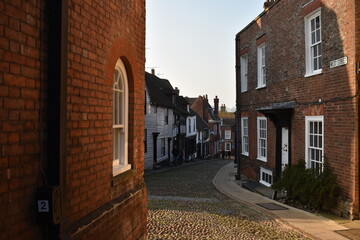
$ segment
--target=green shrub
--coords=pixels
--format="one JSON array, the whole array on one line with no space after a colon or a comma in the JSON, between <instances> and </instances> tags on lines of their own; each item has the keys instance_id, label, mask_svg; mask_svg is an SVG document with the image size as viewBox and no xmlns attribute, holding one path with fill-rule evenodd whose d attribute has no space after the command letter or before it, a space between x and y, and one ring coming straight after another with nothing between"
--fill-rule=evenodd
<instances>
[{"instance_id":1,"label":"green shrub","mask_svg":"<svg viewBox=\"0 0 360 240\"><path fill-rule=\"evenodd\" d=\"M337 206L337 202L340 192L340 188L337 182L336 175L332 173L331 169L325 164L324 168L322 172L314 169L306 169L305 165L305 161L301 160L295 166L289 166L284 170L280 179L271 186L277 190L283 190L287 191L287 198L290 199L299 201L315 209L331 209Z\"/></svg>"}]
</instances>

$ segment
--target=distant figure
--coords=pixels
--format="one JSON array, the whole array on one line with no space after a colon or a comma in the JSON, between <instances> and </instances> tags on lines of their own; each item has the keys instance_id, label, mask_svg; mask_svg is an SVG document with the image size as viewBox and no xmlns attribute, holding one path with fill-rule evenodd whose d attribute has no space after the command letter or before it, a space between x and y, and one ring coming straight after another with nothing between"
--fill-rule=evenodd
<instances>
[{"instance_id":1,"label":"distant figure","mask_svg":"<svg viewBox=\"0 0 360 240\"><path fill-rule=\"evenodd\" d=\"M173 161L176 167L178 165L179 155L179 151L176 145L174 145L172 152L173 157Z\"/></svg>"},{"instance_id":2,"label":"distant figure","mask_svg":"<svg viewBox=\"0 0 360 240\"><path fill-rule=\"evenodd\" d=\"M221 150L222 159L226 158L225 157L225 151L223 150Z\"/></svg>"},{"instance_id":3,"label":"distant figure","mask_svg":"<svg viewBox=\"0 0 360 240\"><path fill-rule=\"evenodd\" d=\"M231 156L231 151L228 151L227 154L227 155L230 160Z\"/></svg>"}]
</instances>

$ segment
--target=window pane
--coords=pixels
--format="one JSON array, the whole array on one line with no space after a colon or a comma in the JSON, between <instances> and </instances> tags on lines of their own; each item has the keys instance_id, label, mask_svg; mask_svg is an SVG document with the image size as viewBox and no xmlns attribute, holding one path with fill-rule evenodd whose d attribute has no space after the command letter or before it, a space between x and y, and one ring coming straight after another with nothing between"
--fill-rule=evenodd
<instances>
[{"instance_id":1,"label":"window pane","mask_svg":"<svg viewBox=\"0 0 360 240\"><path fill-rule=\"evenodd\" d=\"M120 113L119 104L120 104L119 99L120 95L119 97L119 92L115 91L114 94L115 101L114 108L115 125L119 124L120 122L120 115L119 111Z\"/></svg>"},{"instance_id":2,"label":"window pane","mask_svg":"<svg viewBox=\"0 0 360 240\"><path fill-rule=\"evenodd\" d=\"M321 40L320 33L320 29L319 28L316 32L316 42L322 41Z\"/></svg>"},{"instance_id":3,"label":"window pane","mask_svg":"<svg viewBox=\"0 0 360 240\"><path fill-rule=\"evenodd\" d=\"M118 94L118 116L119 114L118 119L119 119L118 124L122 124L124 123L123 116L123 109L122 111L121 107L124 106L123 99L123 94L124 93L120 92Z\"/></svg>"},{"instance_id":4,"label":"window pane","mask_svg":"<svg viewBox=\"0 0 360 240\"><path fill-rule=\"evenodd\" d=\"M311 31L314 31L315 29L315 21L313 18L311 21Z\"/></svg>"},{"instance_id":5,"label":"window pane","mask_svg":"<svg viewBox=\"0 0 360 240\"><path fill-rule=\"evenodd\" d=\"M322 122L319 122L319 134L322 134Z\"/></svg>"},{"instance_id":6,"label":"window pane","mask_svg":"<svg viewBox=\"0 0 360 240\"><path fill-rule=\"evenodd\" d=\"M114 159L119 159L120 151L120 132L118 128L117 128L115 129L114 130Z\"/></svg>"},{"instance_id":7,"label":"window pane","mask_svg":"<svg viewBox=\"0 0 360 240\"><path fill-rule=\"evenodd\" d=\"M311 35L311 44L314 44L316 42L315 37L315 32L312 32Z\"/></svg>"},{"instance_id":8,"label":"window pane","mask_svg":"<svg viewBox=\"0 0 360 240\"><path fill-rule=\"evenodd\" d=\"M320 18L318 15L315 19L316 24L315 28L317 29L320 28Z\"/></svg>"},{"instance_id":9,"label":"window pane","mask_svg":"<svg viewBox=\"0 0 360 240\"><path fill-rule=\"evenodd\" d=\"M317 70L318 69L318 65L317 60L316 58L313 59L314 65L314 70Z\"/></svg>"},{"instance_id":10,"label":"window pane","mask_svg":"<svg viewBox=\"0 0 360 240\"><path fill-rule=\"evenodd\" d=\"M310 149L310 159L313 160L314 160L315 156L314 151L314 149Z\"/></svg>"},{"instance_id":11,"label":"window pane","mask_svg":"<svg viewBox=\"0 0 360 240\"><path fill-rule=\"evenodd\" d=\"M318 122L314 122L314 133L317 134L318 132Z\"/></svg>"}]
</instances>

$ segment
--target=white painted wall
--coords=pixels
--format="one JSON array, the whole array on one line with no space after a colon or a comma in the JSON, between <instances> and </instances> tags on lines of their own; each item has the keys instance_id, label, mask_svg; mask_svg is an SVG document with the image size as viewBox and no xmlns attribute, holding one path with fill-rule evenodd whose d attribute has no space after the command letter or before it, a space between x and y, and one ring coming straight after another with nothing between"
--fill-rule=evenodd
<instances>
[{"instance_id":1,"label":"white painted wall","mask_svg":"<svg viewBox=\"0 0 360 240\"><path fill-rule=\"evenodd\" d=\"M146 100L145 128L147 131L147 150L145 153L144 165L145 169L152 169L153 165L153 150L154 146L153 139L153 132L159 132L157 139L157 161L158 163L167 159L168 155L168 137L173 138L173 130L174 116L173 111L174 110L162 107L157 107L152 105L148 94L147 93ZM161 157L160 155L161 151L160 147L161 147L160 141L161 138L165 138L165 156ZM168 116L168 121L166 124L166 116ZM171 144L172 147L172 141Z\"/></svg>"}]
</instances>

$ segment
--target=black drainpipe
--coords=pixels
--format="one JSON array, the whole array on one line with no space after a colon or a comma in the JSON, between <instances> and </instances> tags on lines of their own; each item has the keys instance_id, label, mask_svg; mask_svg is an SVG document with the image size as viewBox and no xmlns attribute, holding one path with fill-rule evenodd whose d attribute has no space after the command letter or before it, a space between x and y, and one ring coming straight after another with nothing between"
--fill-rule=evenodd
<instances>
[{"instance_id":1,"label":"black drainpipe","mask_svg":"<svg viewBox=\"0 0 360 240\"><path fill-rule=\"evenodd\" d=\"M47 183L46 187L54 189L60 189L60 193L56 199L61 205L57 212L58 216L57 220L49 219L45 233L45 238L53 240L60 239L60 222L64 222L61 216L65 206L64 196L65 190L65 168L66 146L66 119L67 77L67 52L68 30L68 0L60 1L45 1L45 10L47 22L48 39L47 44L48 45L47 52L47 79L45 80L47 85L47 123L46 132L47 138L46 161L45 171Z\"/></svg>"},{"instance_id":2,"label":"black drainpipe","mask_svg":"<svg viewBox=\"0 0 360 240\"><path fill-rule=\"evenodd\" d=\"M235 157L235 161L237 165L237 169L235 177L235 180L241 180L241 160L240 162L241 156L241 150L242 146L241 141L242 141L241 136L241 88L240 75L240 71L239 54L239 50L240 38L238 35L235 40L236 60L237 63L235 68L236 70L236 114L235 118L236 122L236 133L235 140L236 138Z\"/></svg>"}]
</instances>

